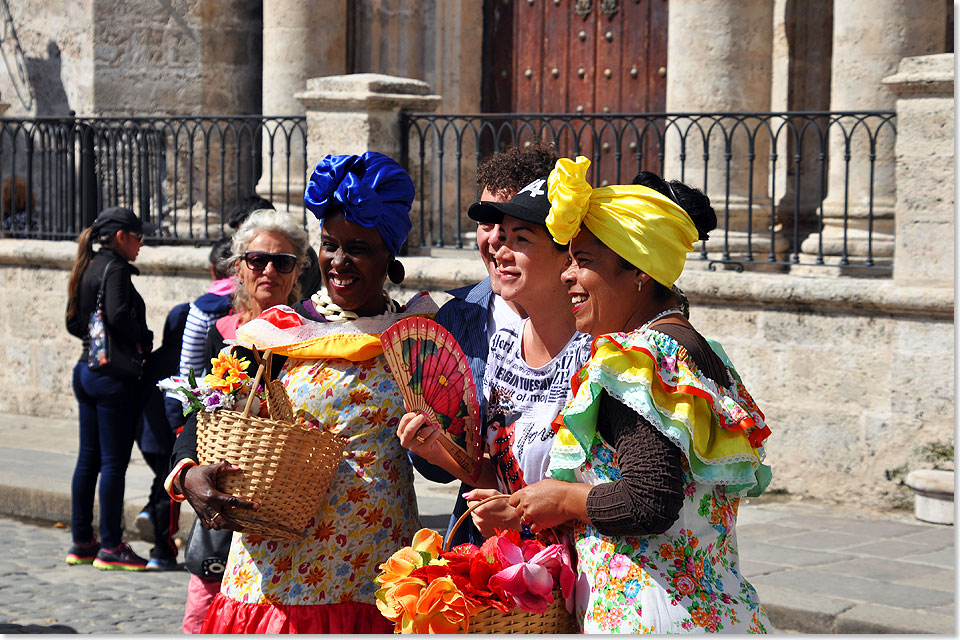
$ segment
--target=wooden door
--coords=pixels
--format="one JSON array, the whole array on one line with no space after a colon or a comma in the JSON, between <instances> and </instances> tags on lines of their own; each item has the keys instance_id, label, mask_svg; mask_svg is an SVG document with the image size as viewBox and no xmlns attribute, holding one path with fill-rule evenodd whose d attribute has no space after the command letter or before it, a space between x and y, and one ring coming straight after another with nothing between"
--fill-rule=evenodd
<instances>
[{"instance_id":1,"label":"wooden door","mask_svg":"<svg viewBox=\"0 0 960 640\"><path fill-rule=\"evenodd\" d=\"M485 4L483 111L542 114L561 113L606 114L656 113L665 111L667 31L667 0L487 0ZM640 121L624 130L623 119L575 119L557 135L560 153L568 157L578 153L591 158L596 171L591 177L595 184L630 182L639 168L662 171L660 138L656 121Z\"/></svg>"}]
</instances>

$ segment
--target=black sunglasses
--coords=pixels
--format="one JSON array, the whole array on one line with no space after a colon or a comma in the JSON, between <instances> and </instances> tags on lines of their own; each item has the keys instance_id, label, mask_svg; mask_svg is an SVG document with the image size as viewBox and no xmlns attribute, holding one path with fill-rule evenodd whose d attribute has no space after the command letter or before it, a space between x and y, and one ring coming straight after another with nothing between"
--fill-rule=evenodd
<instances>
[{"instance_id":1,"label":"black sunglasses","mask_svg":"<svg viewBox=\"0 0 960 640\"><path fill-rule=\"evenodd\" d=\"M291 273L294 269L297 263L297 257L291 254L281 253L270 253L255 251L249 251L244 254L243 259L249 269L256 271L263 271L267 266L267 264L272 262L276 271L283 274Z\"/></svg>"}]
</instances>

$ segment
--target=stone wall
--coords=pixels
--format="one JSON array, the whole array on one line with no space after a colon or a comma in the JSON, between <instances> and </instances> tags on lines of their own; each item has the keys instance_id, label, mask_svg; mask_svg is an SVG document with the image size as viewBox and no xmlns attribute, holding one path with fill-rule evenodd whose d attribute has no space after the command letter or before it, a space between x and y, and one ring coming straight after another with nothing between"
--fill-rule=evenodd
<instances>
[{"instance_id":1,"label":"stone wall","mask_svg":"<svg viewBox=\"0 0 960 640\"><path fill-rule=\"evenodd\" d=\"M774 431L766 450L775 475L770 489L806 497L875 506L898 506L900 497L895 483L885 479L885 472L905 465L916 469L920 446L931 441L952 442L954 430L953 288L901 287L890 281L842 279L825 279L771 274L689 271L679 281L691 300L692 320L703 333L721 341ZM66 284L75 249L74 243L0 240L0 326L5 337L3 355L6 365L0 371L0 412L59 417L75 416L76 408L70 385L71 370L80 346L63 326ZM205 249L144 247L137 264L142 273L134 281L146 300L149 324L155 333L161 332L166 311L174 305L197 297L208 285ZM480 279L484 272L474 253L465 251L462 259L404 258L408 276L399 298L421 288L434 292L441 303L447 296L441 290Z\"/></svg>"},{"instance_id":2,"label":"stone wall","mask_svg":"<svg viewBox=\"0 0 960 640\"><path fill-rule=\"evenodd\" d=\"M0 67L0 94L5 102L11 105L3 117L64 116L73 110L80 114L88 114L93 112L93 0L19 0L8 3L23 57L23 73L9 73L6 66ZM3 45L5 55L10 55L13 63L13 40L6 40ZM56 16L57 20L51 21L51 16Z\"/></svg>"},{"instance_id":3,"label":"stone wall","mask_svg":"<svg viewBox=\"0 0 960 640\"><path fill-rule=\"evenodd\" d=\"M182 0L147 6L115 0L94 0L94 22L95 108L97 115L182 114L186 115L259 113L262 45L261 3L255 0L228 2L224 0Z\"/></svg>"}]
</instances>

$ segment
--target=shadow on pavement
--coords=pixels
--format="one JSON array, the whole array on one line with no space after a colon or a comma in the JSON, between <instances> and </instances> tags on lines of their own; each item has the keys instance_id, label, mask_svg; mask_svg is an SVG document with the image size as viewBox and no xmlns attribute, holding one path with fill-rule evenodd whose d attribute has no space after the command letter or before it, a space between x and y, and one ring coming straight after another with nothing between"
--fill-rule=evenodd
<instances>
[{"instance_id":1,"label":"shadow on pavement","mask_svg":"<svg viewBox=\"0 0 960 640\"><path fill-rule=\"evenodd\" d=\"M25 625L0 623L0 634L73 634L79 633L76 630L69 626L57 624L48 626L36 625Z\"/></svg>"}]
</instances>

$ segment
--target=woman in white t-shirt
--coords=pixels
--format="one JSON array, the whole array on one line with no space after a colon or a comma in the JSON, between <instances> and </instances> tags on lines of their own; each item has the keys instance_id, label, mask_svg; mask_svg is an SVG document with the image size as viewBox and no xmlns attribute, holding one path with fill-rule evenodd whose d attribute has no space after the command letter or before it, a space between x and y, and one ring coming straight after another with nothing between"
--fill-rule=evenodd
<instances>
[{"instance_id":1,"label":"woman in white t-shirt","mask_svg":"<svg viewBox=\"0 0 960 640\"><path fill-rule=\"evenodd\" d=\"M565 246L553 242L544 223L550 208L544 177L526 186L507 203L479 202L470 207L468 215L479 222L500 224L500 246L495 255L503 300L519 304L529 315L498 330L491 339L482 392L487 401L484 417L484 463L478 480L472 481L477 488L467 494L468 506L497 493L508 494L544 478L554 434L552 422L570 397L572 376L588 360L591 336L576 331L569 296L559 276L569 262ZM406 413L397 429L402 446L465 481L471 481L465 470L447 453L437 438L443 437L421 414ZM493 535L495 529L523 529L515 510L504 499L486 504L471 513L476 525L484 536Z\"/></svg>"}]
</instances>

